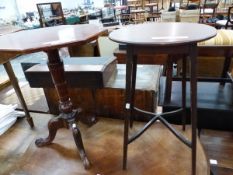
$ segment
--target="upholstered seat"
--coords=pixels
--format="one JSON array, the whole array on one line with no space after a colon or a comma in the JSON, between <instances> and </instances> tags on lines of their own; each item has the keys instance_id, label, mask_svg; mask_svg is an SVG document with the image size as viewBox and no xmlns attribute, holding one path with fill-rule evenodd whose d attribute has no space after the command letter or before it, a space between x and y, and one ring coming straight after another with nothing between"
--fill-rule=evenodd
<instances>
[{"instance_id":1,"label":"upholstered seat","mask_svg":"<svg viewBox=\"0 0 233 175\"><path fill-rule=\"evenodd\" d=\"M214 37L210 39L203 42L199 42L198 45L199 46L232 46L233 44L233 32L232 30L228 30L222 29L217 31L217 35Z\"/></svg>"},{"instance_id":2,"label":"upholstered seat","mask_svg":"<svg viewBox=\"0 0 233 175\"><path fill-rule=\"evenodd\" d=\"M208 40L201 42L198 43L198 48L199 50L197 62L198 66L197 67L198 76L203 77L218 77L225 76L225 74L223 70L224 69L224 65L229 56L230 57L231 57L233 48L233 30L229 30L221 29L222 30L217 30L217 35L214 37ZM178 61L177 64L177 70L179 76L182 71L182 65L180 61ZM227 72L233 68L233 61L229 61L231 62L229 68L227 68ZM189 70L189 66L188 65L187 70Z\"/></svg>"},{"instance_id":3,"label":"upholstered seat","mask_svg":"<svg viewBox=\"0 0 233 175\"><path fill-rule=\"evenodd\" d=\"M199 48L200 47L204 47L202 48L205 49L211 48L216 50L216 52L222 52L222 54L218 55L214 53L211 53L215 56L209 57L200 56L198 57L199 67L199 74L204 76L205 75L219 77L222 73L222 76L226 76L223 70L226 63L227 59L229 59L229 67L226 71L232 70L233 66L233 62L231 58L233 45L233 31L229 30L221 29L222 30L217 30L217 34L214 38L198 43Z\"/></svg>"}]
</instances>

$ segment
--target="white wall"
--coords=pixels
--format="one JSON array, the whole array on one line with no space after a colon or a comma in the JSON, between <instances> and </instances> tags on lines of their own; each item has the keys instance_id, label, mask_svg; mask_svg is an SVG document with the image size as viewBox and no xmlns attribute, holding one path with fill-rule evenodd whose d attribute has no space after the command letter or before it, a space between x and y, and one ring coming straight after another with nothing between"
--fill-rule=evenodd
<instances>
[{"instance_id":1,"label":"white wall","mask_svg":"<svg viewBox=\"0 0 233 175\"><path fill-rule=\"evenodd\" d=\"M19 14L16 1L14 0L0 0L0 18L5 20L6 21L16 21L18 19L19 15Z\"/></svg>"},{"instance_id":2,"label":"white wall","mask_svg":"<svg viewBox=\"0 0 233 175\"><path fill-rule=\"evenodd\" d=\"M98 8L100 8L104 6L104 0L91 0L94 2L94 6Z\"/></svg>"}]
</instances>

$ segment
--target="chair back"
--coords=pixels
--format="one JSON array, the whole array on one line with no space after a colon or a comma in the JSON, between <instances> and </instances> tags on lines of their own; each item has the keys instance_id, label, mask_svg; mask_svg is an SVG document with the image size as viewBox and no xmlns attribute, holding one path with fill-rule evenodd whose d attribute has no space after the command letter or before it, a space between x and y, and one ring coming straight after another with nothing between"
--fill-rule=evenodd
<instances>
[{"instance_id":1,"label":"chair back","mask_svg":"<svg viewBox=\"0 0 233 175\"><path fill-rule=\"evenodd\" d=\"M147 4L154 3L158 3L158 0L144 0L144 5Z\"/></svg>"},{"instance_id":2,"label":"chair back","mask_svg":"<svg viewBox=\"0 0 233 175\"><path fill-rule=\"evenodd\" d=\"M192 10L200 8L201 0L180 0L180 9L192 9Z\"/></svg>"},{"instance_id":3,"label":"chair back","mask_svg":"<svg viewBox=\"0 0 233 175\"><path fill-rule=\"evenodd\" d=\"M221 0L205 0L201 3L200 8L200 17L202 18L202 22L206 21L208 18L212 18L215 17L215 13L218 6Z\"/></svg>"},{"instance_id":4,"label":"chair back","mask_svg":"<svg viewBox=\"0 0 233 175\"><path fill-rule=\"evenodd\" d=\"M61 3L59 2L53 2L51 3L41 3L37 4L37 7L40 19L39 19L41 28L42 27L47 27L51 26L60 25L66 24L66 23L63 12Z\"/></svg>"},{"instance_id":5,"label":"chair back","mask_svg":"<svg viewBox=\"0 0 233 175\"><path fill-rule=\"evenodd\" d=\"M226 27L225 25L226 30L230 25L232 28L233 24L233 6L232 6L228 8L228 13Z\"/></svg>"},{"instance_id":6,"label":"chair back","mask_svg":"<svg viewBox=\"0 0 233 175\"><path fill-rule=\"evenodd\" d=\"M205 8L216 9L218 6L221 0L204 0L204 1L202 5L204 9Z\"/></svg>"}]
</instances>

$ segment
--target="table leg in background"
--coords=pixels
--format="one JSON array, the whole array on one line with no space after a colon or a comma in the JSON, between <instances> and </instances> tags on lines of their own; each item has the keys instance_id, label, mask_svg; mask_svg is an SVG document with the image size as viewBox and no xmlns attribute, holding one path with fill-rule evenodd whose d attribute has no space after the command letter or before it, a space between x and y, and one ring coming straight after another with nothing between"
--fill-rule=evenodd
<instances>
[{"instance_id":1,"label":"table leg in background","mask_svg":"<svg viewBox=\"0 0 233 175\"><path fill-rule=\"evenodd\" d=\"M18 81L14 73L11 65L10 62L7 62L3 64L6 71L8 75L12 85L16 93L22 107L25 113L26 118L31 128L35 127L34 126L33 120L29 113L27 106L21 91L19 86Z\"/></svg>"}]
</instances>

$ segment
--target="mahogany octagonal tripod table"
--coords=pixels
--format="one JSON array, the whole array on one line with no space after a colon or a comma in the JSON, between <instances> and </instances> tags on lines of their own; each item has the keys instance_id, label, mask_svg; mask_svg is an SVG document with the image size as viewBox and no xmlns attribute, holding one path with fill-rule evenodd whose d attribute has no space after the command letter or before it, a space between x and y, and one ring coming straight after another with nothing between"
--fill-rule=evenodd
<instances>
[{"instance_id":1,"label":"mahogany octagonal tripod table","mask_svg":"<svg viewBox=\"0 0 233 175\"><path fill-rule=\"evenodd\" d=\"M126 44L127 49L126 74L126 85L125 104L126 112L124 128L123 162L123 169L126 169L127 163L127 155L128 145L142 135L152 124L158 120L166 126L175 136L192 150L192 175L196 175L196 149L197 135L196 131L197 105L197 84L196 67L197 47L197 43L215 36L216 34L216 29L210 26L194 23L149 23L145 24L133 25L111 32L109 36L110 39L116 42ZM192 127L191 141L175 129L163 118L166 115L171 115L175 113L182 112L183 118L183 131L185 127L186 90L186 73L183 73L182 82L182 108L176 111L159 114L155 114L150 112L144 111L136 107L134 100L137 69L137 54L170 54L168 55L178 54L182 55L183 64L185 65L187 59L190 59L191 71L190 79L191 93L191 100L190 104L191 112L191 129ZM129 136L129 126L132 127L133 119L133 113L136 111L146 114L152 118L142 129L130 137Z\"/></svg>"},{"instance_id":2,"label":"mahogany octagonal tripod table","mask_svg":"<svg viewBox=\"0 0 233 175\"><path fill-rule=\"evenodd\" d=\"M7 54L26 54L35 52L42 51L46 52L48 57L48 65L53 81L55 87L59 97L59 108L61 112L59 116L50 120L48 124L49 134L48 138L42 139L37 139L35 143L38 147L44 146L50 144L54 140L57 130L64 127L72 130L74 139L80 154L80 156L86 169L90 167L90 164L87 158L84 148L82 140L80 131L76 123L79 119L79 110L73 109L72 104L67 89L67 85L64 74L64 66L62 60L59 55L59 48L70 46L80 46L97 39L99 35L105 34L108 31L95 25L87 24L81 25L64 25L30 30L26 30L14 33L7 34L0 37L0 52Z\"/></svg>"}]
</instances>

